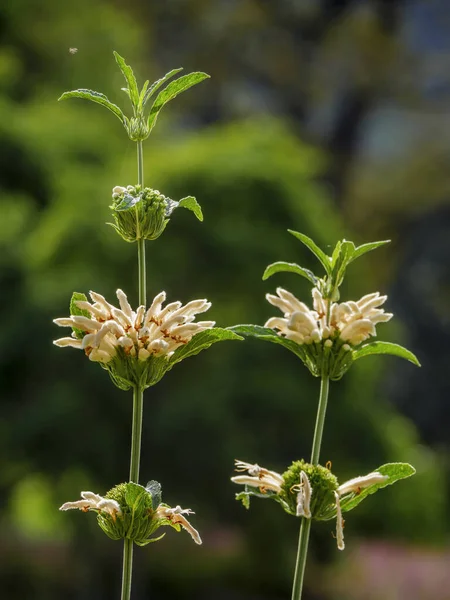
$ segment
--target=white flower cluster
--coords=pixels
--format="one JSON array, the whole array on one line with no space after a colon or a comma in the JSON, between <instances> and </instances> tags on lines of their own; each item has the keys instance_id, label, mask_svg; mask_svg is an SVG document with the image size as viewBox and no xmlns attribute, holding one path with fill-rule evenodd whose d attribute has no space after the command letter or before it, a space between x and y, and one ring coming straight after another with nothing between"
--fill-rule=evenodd
<instances>
[{"instance_id":1,"label":"white flower cluster","mask_svg":"<svg viewBox=\"0 0 450 600\"><path fill-rule=\"evenodd\" d=\"M281 494L284 481L282 476L274 471L270 471L256 464L252 464L236 460L236 471L241 472L247 471L248 475L241 475L230 478L235 483L258 488L262 494L270 490L277 494ZM367 475L354 478L339 486L334 493L336 514L336 534L337 546L340 551L345 549L343 532L344 522L340 502L342 497L348 494L359 494L362 489L387 481L388 477L376 471ZM310 503L314 491L305 471L301 471L299 484L292 487L291 491L297 492L296 503L296 516L312 518Z\"/></svg>"},{"instance_id":2,"label":"white flower cluster","mask_svg":"<svg viewBox=\"0 0 450 600\"><path fill-rule=\"evenodd\" d=\"M385 312L380 307L386 300L388 296L382 296L377 292L365 296L356 302L352 301L340 303L332 303L328 306L329 300L324 299L317 287L312 290L314 310L310 309L307 305L300 301L291 293L281 288L277 288L277 295L267 294L266 299L273 305L280 309L284 314L284 318L271 317L264 326L279 330L279 334L300 344L308 344L333 337L337 334L343 341L353 346L358 345L372 336L376 336L375 324L389 321L393 315Z\"/></svg>"},{"instance_id":3,"label":"white flower cluster","mask_svg":"<svg viewBox=\"0 0 450 600\"><path fill-rule=\"evenodd\" d=\"M194 300L184 305L178 301L162 306L166 299L166 295L164 291L157 295L148 310L143 305L133 312L124 292L119 289L117 295L120 305L120 309L108 303L102 295L91 291L92 304L86 301L76 301L77 307L90 313L90 317L82 316L73 316L53 320L57 325L81 330L86 333L81 340L74 335L56 340L54 344L61 347L70 346L84 350L89 359L96 362L107 363L115 357L118 347L122 348L126 354L144 361L153 355L170 357L178 347L189 342L196 333L214 327L215 321L205 321L194 323L195 315L207 311L212 304L205 299Z\"/></svg>"},{"instance_id":4,"label":"white flower cluster","mask_svg":"<svg viewBox=\"0 0 450 600\"><path fill-rule=\"evenodd\" d=\"M82 499L74 502L67 502L60 507L60 510L64 511L72 509L78 509L87 512L91 510L99 512L103 511L108 513L115 519L117 515L121 515L122 512L118 502L112 499L108 499L89 491L83 491L81 494Z\"/></svg>"}]
</instances>

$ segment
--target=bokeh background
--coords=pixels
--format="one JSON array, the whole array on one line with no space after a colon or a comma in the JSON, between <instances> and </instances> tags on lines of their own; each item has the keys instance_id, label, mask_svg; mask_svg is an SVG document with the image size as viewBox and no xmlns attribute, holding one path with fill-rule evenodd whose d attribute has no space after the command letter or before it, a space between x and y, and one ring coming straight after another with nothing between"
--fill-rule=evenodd
<instances>
[{"instance_id":1,"label":"bokeh background","mask_svg":"<svg viewBox=\"0 0 450 600\"><path fill-rule=\"evenodd\" d=\"M122 546L101 534L92 515L58 513L58 506L87 489L102 493L128 476L131 394L113 388L106 373L75 351L54 348L51 341L60 334L51 320L67 314L71 291L97 290L111 299L119 286L137 303L136 250L107 227L111 187L136 182L135 148L116 119L100 107L81 101L55 102L63 91L83 87L99 90L124 107L127 101L112 53L115 49L132 64L140 82L157 79L173 67L207 71L211 79L177 98L163 112L145 148L146 184L176 199L195 194L206 216L202 225L186 211L176 212L163 237L148 247L149 297L164 289L173 300L206 297L214 303L209 315L223 326L246 322L262 323L274 313L263 296L280 284L307 299L307 283L286 273L262 283L261 276L266 264L281 259L315 268L314 259L286 230L292 228L308 234L327 250L342 236L359 243L388 238L393 242L352 265L342 296L353 299L375 290L387 292L396 320L378 328L383 339L402 343L418 354L422 369L395 358L376 357L358 362L341 382L332 386L322 454L342 481L389 461L410 461L418 475L369 499L346 518L346 552L337 552L330 522L314 526L305 595L308 600L445 600L450 598L449 448L450 274L450 6L447 0L218 0L110 1L13 0L0 5L0 298L1 308L0 349L0 588L2 598L28 600L119 598ZM270 600L289 598L299 524L273 504L255 501L248 513L235 499L230 478L235 457L283 470L292 460L309 455L319 385L295 357L280 347L251 342L222 344L180 365L146 394L141 478L162 481L165 501L192 508L205 544L197 548L188 536L169 531L163 541L136 552L133 599Z\"/></svg>"}]
</instances>

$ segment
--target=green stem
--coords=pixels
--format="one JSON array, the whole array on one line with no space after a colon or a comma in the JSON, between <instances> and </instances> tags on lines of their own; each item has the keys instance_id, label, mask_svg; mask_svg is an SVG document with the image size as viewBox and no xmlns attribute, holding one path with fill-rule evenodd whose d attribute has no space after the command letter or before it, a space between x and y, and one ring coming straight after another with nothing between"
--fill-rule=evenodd
<instances>
[{"instance_id":1,"label":"green stem","mask_svg":"<svg viewBox=\"0 0 450 600\"><path fill-rule=\"evenodd\" d=\"M132 568L133 558L133 541L129 539L124 539L123 563L122 582L121 600L129 600L131 596Z\"/></svg>"},{"instance_id":2,"label":"green stem","mask_svg":"<svg viewBox=\"0 0 450 600\"><path fill-rule=\"evenodd\" d=\"M304 576L307 557L309 537L311 525L311 519L302 518L299 537L297 556L294 578L292 593L292 600L301 600ZM315 428L312 448L311 463L315 465L319 463L320 452L324 425L329 391L329 377L322 374L319 402Z\"/></svg>"},{"instance_id":3,"label":"green stem","mask_svg":"<svg viewBox=\"0 0 450 600\"><path fill-rule=\"evenodd\" d=\"M145 238L138 238L138 266L139 288L139 305L146 305L146 270L145 247ZM143 148L142 141L138 141L137 146L138 179L138 183L141 187L141 191L144 187L144 178L143 155Z\"/></svg>"},{"instance_id":4,"label":"green stem","mask_svg":"<svg viewBox=\"0 0 450 600\"><path fill-rule=\"evenodd\" d=\"M143 391L139 386L135 386L133 390L133 405L132 428L131 450L130 465L130 482L139 483L139 477L143 414ZM124 539L123 561L122 584L121 600L130 600L131 596L132 573L133 561L133 541L127 538ZM138 238L138 274L139 304L146 306L146 273L145 242L145 238ZM142 141L137 141L138 182L142 190L144 187L143 156Z\"/></svg>"},{"instance_id":5,"label":"green stem","mask_svg":"<svg viewBox=\"0 0 450 600\"><path fill-rule=\"evenodd\" d=\"M133 406L132 429L131 451L130 464L130 481L137 483L139 483L139 475L142 431L143 413L143 390L137 385L133 390Z\"/></svg>"}]
</instances>

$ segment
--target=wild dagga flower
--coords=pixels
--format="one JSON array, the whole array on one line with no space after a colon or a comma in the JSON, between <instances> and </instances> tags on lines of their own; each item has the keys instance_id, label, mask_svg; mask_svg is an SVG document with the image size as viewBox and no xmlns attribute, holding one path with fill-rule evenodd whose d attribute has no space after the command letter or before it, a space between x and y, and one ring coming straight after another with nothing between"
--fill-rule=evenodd
<instances>
[{"instance_id":1,"label":"wild dagga flower","mask_svg":"<svg viewBox=\"0 0 450 600\"><path fill-rule=\"evenodd\" d=\"M184 305L178 301L170 303L163 307L166 297L165 291L157 295L148 309L142 305L135 312L131 307L123 290L116 290L120 308L113 306L101 295L95 292L90 292L92 303L89 303L85 295L80 293L74 293L70 305L71 317L54 319L56 325L73 328L72 336L55 340L54 344L60 347L71 347L82 349L92 362L97 362L110 373L112 381L120 388L126 390L137 385L144 390L157 383L176 363L205 349L219 341L237 338L236 334L228 330L214 327L215 321L195 321L195 315L206 312L212 305L205 299L194 300Z\"/></svg>"},{"instance_id":2,"label":"wild dagga flower","mask_svg":"<svg viewBox=\"0 0 450 600\"><path fill-rule=\"evenodd\" d=\"M140 546L144 546L150 543L161 540L165 534L158 537L150 537L162 526L169 526L178 531L182 528L188 532L197 545L202 543L199 533L189 522L185 515L195 514L189 509L183 509L179 506L173 508L161 502L161 485L155 481L150 481L145 488L138 484L132 482L119 484L110 490L104 497L89 491L80 492L82 499L72 502L67 502L59 508L63 511L74 509L78 509L84 512L96 512L98 524L107 536L114 540L128 539Z\"/></svg>"},{"instance_id":3,"label":"wild dagga flower","mask_svg":"<svg viewBox=\"0 0 450 600\"><path fill-rule=\"evenodd\" d=\"M354 478L340 485L337 478L328 467L310 464L302 460L296 461L282 474L263 468L256 464L252 464L235 460L236 471L242 474L230 478L234 483L245 486L245 491L236 494L236 499L241 500L245 507L249 509L251 497L268 498L277 501L288 514L306 519L326 521L336 518L336 539L339 550L344 550L343 524L342 513L350 511L369 495L401 479L409 477L415 473L415 469L407 463L391 463L383 465L367 475Z\"/></svg>"},{"instance_id":4,"label":"wild dagga flower","mask_svg":"<svg viewBox=\"0 0 450 600\"><path fill-rule=\"evenodd\" d=\"M324 266L326 273L324 277L320 278L309 270L293 263L277 262L268 266L263 275L263 280L278 272L286 271L301 275L313 284L312 294L313 304L312 309L299 300L290 292L282 288L277 288L277 295L267 294L266 298L269 303L281 310L283 317L273 317L268 320L264 327L252 325L240 325L232 328L233 331L248 337L253 337L280 344L298 356L314 376L319 377L325 375L332 380L339 380L356 360L374 354L389 354L401 357L419 365L417 358L408 350L397 344L369 340L377 335L376 325L389 321L394 316L380 308L388 298L378 292L367 294L357 301L339 302L339 287L342 283L347 267L358 257L389 242L387 241L368 243L356 248L352 242L346 241L338 242L331 256L327 256L310 238L297 232L289 231L312 251Z\"/></svg>"},{"instance_id":5,"label":"wild dagga flower","mask_svg":"<svg viewBox=\"0 0 450 600\"><path fill-rule=\"evenodd\" d=\"M343 281L348 266L357 258L387 243L387 241L374 242L357 247L351 242L344 240L337 243L331 256L327 256L312 240L303 234L288 230L312 251L324 268L326 274L321 277L294 263L276 262L266 268L263 279L282 271L295 273L307 279L312 285L313 304L311 308L282 287L277 289L277 295L266 294L267 301L282 312L282 317L270 317L264 327L253 325L241 325L230 328L235 332L248 337L253 337L282 345L298 356L314 376L322 378L310 462L296 461L283 475L237 460L237 470L245 473L232 478L235 483L246 485L246 490L237 496L248 508L250 495L273 498L289 513L302 518L291 600L301 600L311 521L336 518L336 536L339 548L344 549L342 513L352 509L369 494L415 472L411 465L400 463L387 464L366 476L358 477L340 485L330 470L319 465L320 452L325 420L330 380L339 380L357 359L374 354L392 354L406 359L419 366L418 360L410 351L396 344L370 340L377 334L376 326L391 319L393 315L382 308L387 298L377 292L368 294L357 301L340 302L339 288Z\"/></svg>"}]
</instances>

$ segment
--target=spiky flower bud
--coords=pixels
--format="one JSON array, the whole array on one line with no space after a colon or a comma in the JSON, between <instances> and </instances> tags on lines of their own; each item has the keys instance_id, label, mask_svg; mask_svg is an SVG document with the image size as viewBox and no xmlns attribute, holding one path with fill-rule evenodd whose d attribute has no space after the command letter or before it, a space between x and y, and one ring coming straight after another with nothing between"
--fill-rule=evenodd
<instances>
[{"instance_id":1,"label":"spiky flower bud","mask_svg":"<svg viewBox=\"0 0 450 600\"><path fill-rule=\"evenodd\" d=\"M155 240L162 234L174 210L180 206L192 211L199 220L203 220L201 208L194 197L187 197L177 202L165 196L158 191L147 187L142 189L140 185L130 185L126 187L116 186L112 189L112 203L111 207L114 223L109 223L124 240L131 243L140 239Z\"/></svg>"},{"instance_id":2,"label":"spiky flower bud","mask_svg":"<svg viewBox=\"0 0 450 600\"><path fill-rule=\"evenodd\" d=\"M150 134L151 129L150 129L147 118L145 118L143 114L139 114L135 117L131 117L129 121L126 126L126 129L129 136L130 140L135 141L142 141L146 139Z\"/></svg>"},{"instance_id":3,"label":"spiky flower bud","mask_svg":"<svg viewBox=\"0 0 450 600\"><path fill-rule=\"evenodd\" d=\"M132 186L125 187L116 186L113 190L111 209L114 221L113 227L124 240L131 243L143 238L149 240L155 240L160 236L167 224L170 213L171 201L158 191L148 188L142 189L140 185Z\"/></svg>"}]
</instances>

